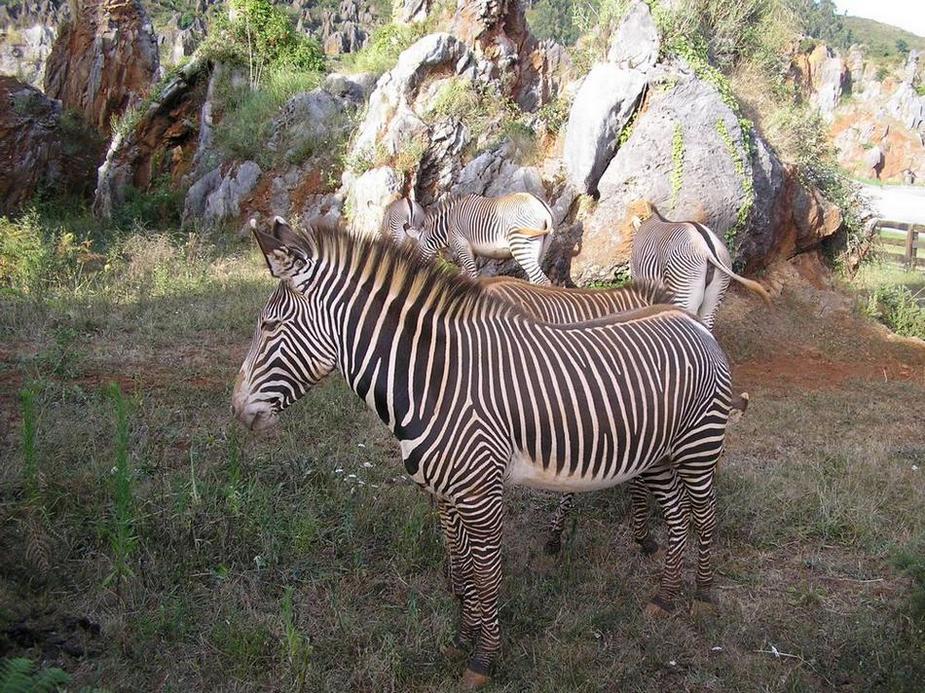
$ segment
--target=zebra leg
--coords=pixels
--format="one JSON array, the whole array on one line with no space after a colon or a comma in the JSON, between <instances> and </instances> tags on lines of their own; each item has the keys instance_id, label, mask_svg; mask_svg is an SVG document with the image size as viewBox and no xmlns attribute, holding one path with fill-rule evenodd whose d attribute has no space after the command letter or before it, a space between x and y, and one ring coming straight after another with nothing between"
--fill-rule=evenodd
<instances>
[{"instance_id":1,"label":"zebra leg","mask_svg":"<svg viewBox=\"0 0 925 693\"><path fill-rule=\"evenodd\" d=\"M441 499L438 504L441 525L443 529L448 551L447 570L451 592L458 599L460 614L460 622L459 631L449 644L441 649L444 655L453 657L467 653L471 648L477 637L481 626L481 617L476 587L472 573L473 564L469 549L468 538L459 516L454 507Z\"/></svg>"},{"instance_id":2,"label":"zebra leg","mask_svg":"<svg viewBox=\"0 0 925 693\"><path fill-rule=\"evenodd\" d=\"M714 274L712 281L706 286L702 302L698 314L706 327L712 331L715 321L716 313L725 295L730 281L728 277L717 270Z\"/></svg>"},{"instance_id":3,"label":"zebra leg","mask_svg":"<svg viewBox=\"0 0 925 693\"><path fill-rule=\"evenodd\" d=\"M649 493L645 481L640 475L630 480L631 516L631 523L634 540L638 543L642 552L647 556L652 556L658 552L659 546L657 542L651 535L649 531Z\"/></svg>"},{"instance_id":4,"label":"zebra leg","mask_svg":"<svg viewBox=\"0 0 925 693\"><path fill-rule=\"evenodd\" d=\"M460 236L458 234L451 243L451 247L456 254L463 270L469 277L477 277L479 273L471 248L468 242Z\"/></svg>"},{"instance_id":5,"label":"zebra leg","mask_svg":"<svg viewBox=\"0 0 925 693\"><path fill-rule=\"evenodd\" d=\"M698 536L698 556L696 582L695 603L699 602L714 605L716 601L712 591L714 577L711 557L713 536L716 528L716 504L714 479L715 471L715 460L705 468L703 457L697 459L697 465L680 463L678 473L691 500L693 523Z\"/></svg>"},{"instance_id":6,"label":"zebra leg","mask_svg":"<svg viewBox=\"0 0 925 693\"><path fill-rule=\"evenodd\" d=\"M686 490L672 466L664 463L642 474L645 484L653 493L662 508L665 521L668 528L668 544L665 556L663 571L658 592L650 601L646 608L646 613L650 615L663 615L672 611L681 586L681 571L688 532L690 525L690 503Z\"/></svg>"},{"instance_id":7,"label":"zebra leg","mask_svg":"<svg viewBox=\"0 0 925 693\"><path fill-rule=\"evenodd\" d=\"M561 539L564 528L565 522L574 502L574 493L568 493L562 495L550 522L547 533L548 538L545 547L545 554L552 555L558 554L561 549Z\"/></svg>"},{"instance_id":8,"label":"zebra leg","mask_svg":"<svg viewBox=\"0 0 925 693\"><path fill-rule=\"evenodd\" d=\"M518 263L527 275L530 282L536 284L548 285L552 283L540 267L544 246L544 236L528 237L515 233L511 233L508 241L512 256Z\"/></svg>"},{"instance_id":9,"label":"zebra leg","mask_svg":"<svg viewBox=\"0 0 925 693\"><path fill-rule=\"evenodd\" d=\"M500 629L498 615L498 598L501 580L501 544L503 520L502 483L497 483L486 493L481 493L477 496L457 501L456 509L461 519L462 532L467 535L481 615L481 626L474 655L470 659L462 680L464 687L476 687L488 682L491 665L500 648Z\"/></svg>"}]
</instances>

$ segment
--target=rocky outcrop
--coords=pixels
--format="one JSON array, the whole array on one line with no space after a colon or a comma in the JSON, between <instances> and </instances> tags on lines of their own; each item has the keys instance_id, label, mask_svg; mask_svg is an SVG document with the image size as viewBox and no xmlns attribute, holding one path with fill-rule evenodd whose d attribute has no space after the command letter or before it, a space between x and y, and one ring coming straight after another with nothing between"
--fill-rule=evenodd
<instances>
[{"instance_id":1,"label":"rocky outcrop","mask_svg":"<svg viewBox=\"0 0 925 693\"><path fill-rule=\"evenodd\" d=\"M637 69L644 72L653 67L658 59L661 42L658 30L648 4L639 0L634 0L627 9L619 25L611 36L607 58L609 62L624 68Z\"/></svg>"},{"instance_id":2,"label":"rocky outcrop","mask_svg":"<svg viewBox=\"0 0 925 693\"><path fill-rule=\"evenodd\" d=\"M110 135L112 119L139 104L157 77L159 64L157 42L152 26L139 0L81 0L71 21L62 27L46 64L45 91L50 97L61 100L64 106L78 112L104 136Z\"/></svg>"},{"instance_id":3,"label":"rocky outcrop","mask_svg":"<svg viewBox=\"0 0 925 693\"><path fill-rule=\"evenodd\" d=\"M608 63L596 65L582 82L571 108L565 136L564 161L569 180L582 193L594 195L597 191L598 181L612 158L618 145L618 137L634 113L647 83L646 75L638 70Z\"/></svg>"},{"instance_id":4,"label":"rocky outcrop","mask_svg":"<svg viewBox=\"0 0 925 693\"><path fill-rule=\"evenodd\" d=\"M162 68L177 65L186 58L192 56L206 34L206 25L204 19L199 15L187 24L181 26L181 18L175 15L164 25L156 28Z\"/></svg>"},{"instance_id":5,"label":"rocky outcrop","mask_svg":"<svg viewBox=\"0 0 925 693\"><path fill-rule=\"evenodd\" d=\"M69 17L69 5L62 0L45 0L41 2L29 1L11 3L0 6L0 74L10 75L37 88L41 88L44 83L45 64L50 53L59 27Z\"/></svg>"},{"instance_id":6,"label":"rocky outcrop","mask_svg":"<svg viewBox=\"0 0 925 693\"><path fill-rule=\"evenodd\" d=\"M798 182L792 170L783 166L755 133L743 133L737 117L713 86L699 79L683 64L658 66L653 70L650 94L645 110L637 116L630 139L618 150L599 181L600 201L582 220L583 232L570 263L571 279L580 284L612 280L620 266L627 262L630 246L627 206L637 198L652 202L666 218L705 222L722 237L732 234L736 260L753 268L782 255L809 247L836 230L841 223L836 209L815 193L809 193Z\"/></svg>"},{"instance_id":7,"label":"rocky outcrop","mask_svg":"<svg viewBox=\"0 0 925 693\"><path fill-rule=\"evenodd\" d=\"M920 95L914 85L918 74L919 54L915 51L910 51L907 61L903 69L902 81L891 97L887 105L887 110L909 130L917 131L925 135L925 96Z\"/></svg>"},{"instance_id":8,"label":"rocky outcrop","mask_svg":"<svg viewBox=\"0 0 925 693\"><path fill-rule=\"evenodd\" d=\"M91 183L98 143L76 123L67 121L63 116L60 103L47 98L38 90L11 77L0 76L0 214L11 214L28 202L37 191L44 189L62 193L84 193Z\"/></svg>"},{"instance_id":9,"label":"rocky outcrop","mask_svg":"<svg viewBox=\"0 0 925 693\"><path fill-rule=\"evenodd\" d=\"M851 85L851 74L844 60L824 44L819 44L808 54L797 54L791 65L791 77L800 88L808 95L810 101L826 119L831 120L844 90Z\"/></svg>"},{"instance_id":10,"label":"rocky outcrop","mask_svg":"<svg viewBox=\"0 0 925 693\"><path fill-rule=\"evenodd\" d=\"M195 218L206 228L212 228L224 220L238 217L242 211L242 203L254 190L262 173L260 166L252 161L246 161L229 167L223 172L222 167L218 167L199 180L190 188L186 197L183 219L187 220Z\"/></svg>"},{"instance_id":11,"label":"rocky outcrop","mask_svg":"<svg viewBox=\"0 0 925 693\"><path fill-rule=\"evenodd\" d=\"M110 144L105 160L99 169L94 208L96 214L108 217L123 203L127 189L133 187L139 190L147 190L153 181L166 177L173 185L192 168L194 158L200 146L199 128L201 112L205 99L211 66L203 61L194 61L187 65L156 94L131 130L117 133Z\"/></svg>"}]
</instances>

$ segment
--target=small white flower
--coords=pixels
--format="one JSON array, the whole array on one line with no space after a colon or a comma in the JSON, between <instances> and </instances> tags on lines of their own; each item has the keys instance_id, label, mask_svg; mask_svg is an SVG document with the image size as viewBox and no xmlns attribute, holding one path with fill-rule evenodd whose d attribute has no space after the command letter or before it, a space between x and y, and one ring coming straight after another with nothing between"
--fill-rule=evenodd
<instances>
[{"instance_id":1,"label":"small white flower","mask_svg":"<svg viewBox=\"0 0 925 693\"><path fill-rule=\"evenodd\" d=\"M335 474L338 474L343 473L344 470L341 468L336 468L334 471Z\"/></svg>"},{"instance_id":2,"label":"small white flower","mask_svg":"<svg viewBox=\"0 0 925 693\"><path fill-rule=\"evenodd\" d=\"M913 471L918 471L919 467L918 465L913 464L911 468L912 468Z\"/></svg>"},{"instance_id":3,"label":"small white flower","mask_svg":"<svg viewBox=\"0 0 925 693\"><path fill-rule=\"evenodd\" d=\"M373 464L369 462L364 462L363 465L364 468L372 468L373 466Z\"/></svg>"},{"instance_id":4,"label":"small white flower","mask_svg":"<svg viewBox=\"0 0 925 693\"><path fill-rule=\"evenodd\" d=\"M676 666L676 661L674 660L670 660L669 663L669 665L673 667Z\"/></svg>"},{"instance_id":5,"label":"small white flower","mask_svg":"<svg viewBox=\"0 0 925 693\"><path fill-rule=\"evenodd\" d=\"M360 443L356 445L358 446L356 447L361 448L365 448L366 446L365 444L361 443Z\"/></svg>"},{"instance_id":6,"label":"small white flower","mask_svg":"<svg viewBox=\"0 0 925 693\"><path fill-rule=\"evenodd\" d=\"M712 652L719 652L723 650L724 649L720 646L715 646L711 647L711 649Z\"/></svg>"}]
</instances>

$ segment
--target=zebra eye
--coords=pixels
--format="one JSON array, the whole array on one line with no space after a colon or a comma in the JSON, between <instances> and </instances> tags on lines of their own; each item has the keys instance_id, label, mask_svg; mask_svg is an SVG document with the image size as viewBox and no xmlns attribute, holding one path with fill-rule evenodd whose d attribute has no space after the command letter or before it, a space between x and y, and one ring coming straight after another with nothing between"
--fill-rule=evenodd
<instances>
[{"instance_id":1,"label":"zebra eye","mask_svg":"<svg viewBox=\"0 0 925 693\"><path fill-rule=\"evenodd\" d=\"M271 332L275 330L280 325L280 321L276 320L264 320L262 325L262 329L266 331Z\"/></svg>"}]
</instances>

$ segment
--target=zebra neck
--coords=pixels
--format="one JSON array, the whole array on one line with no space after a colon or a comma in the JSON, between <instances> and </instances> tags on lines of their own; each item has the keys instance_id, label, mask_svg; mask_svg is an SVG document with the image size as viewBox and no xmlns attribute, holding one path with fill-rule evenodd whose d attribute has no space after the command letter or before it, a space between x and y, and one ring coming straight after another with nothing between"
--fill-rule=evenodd
<instances>
[{"instance_id":1,"label":"zebra neck","mask_svg":"<svg viewBox=\"0 0 925 693\"><path fill-rule=\"evenodd\" d=\"M351 388L400 439L415 437L426 427L454 357L460 351L459 322L475 312L482 312L493 300L489 297L475 297L467 291L452 292L445 287L402 272L378 272L374 267L365 272L342 291L334 314L339 325L339 367Z\"/></svg>"}]
</instances>

